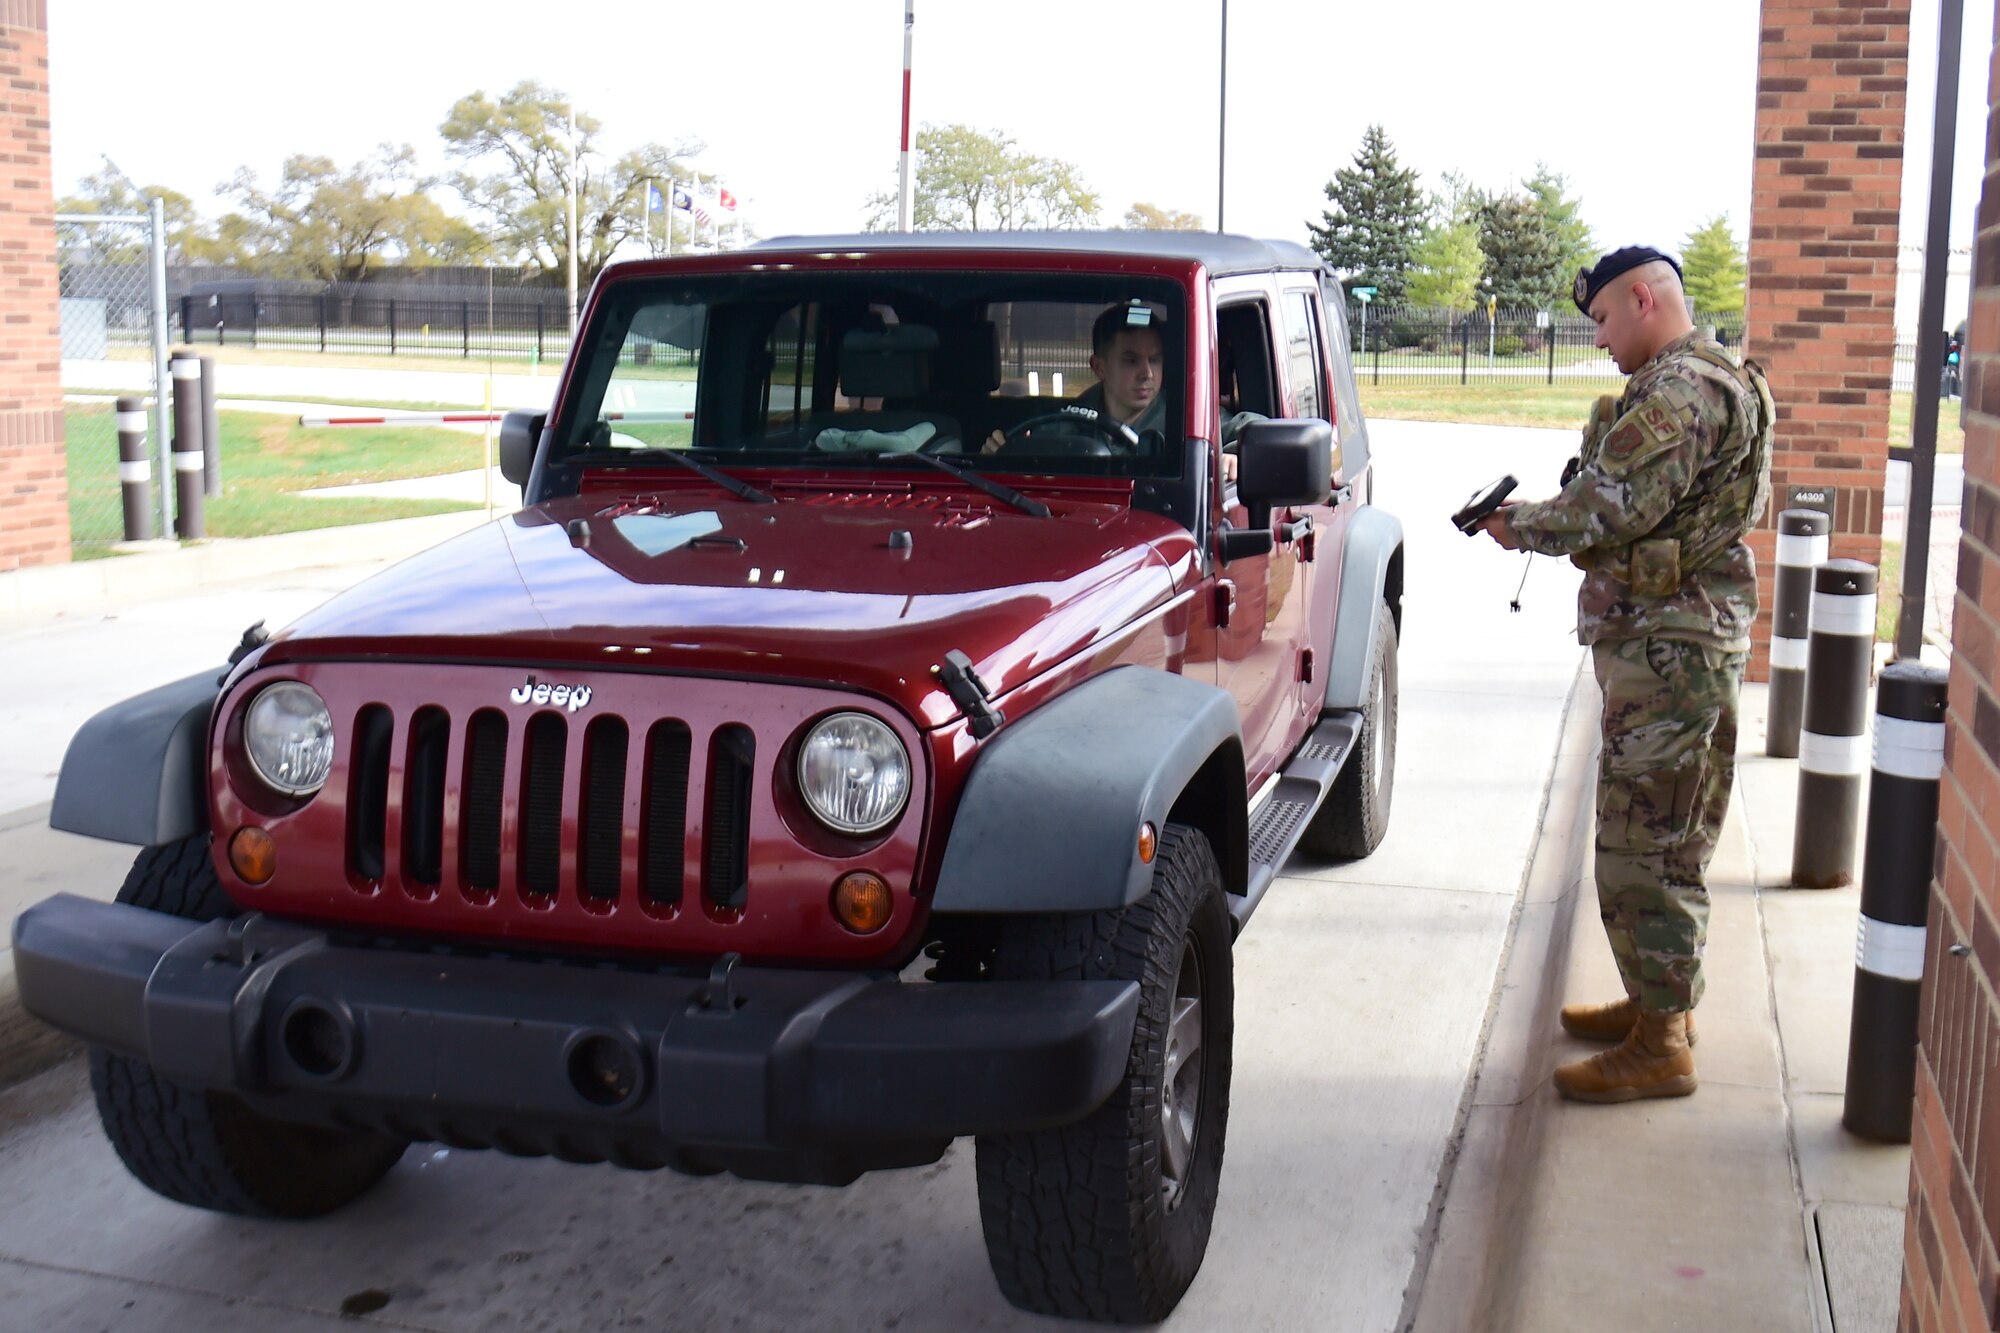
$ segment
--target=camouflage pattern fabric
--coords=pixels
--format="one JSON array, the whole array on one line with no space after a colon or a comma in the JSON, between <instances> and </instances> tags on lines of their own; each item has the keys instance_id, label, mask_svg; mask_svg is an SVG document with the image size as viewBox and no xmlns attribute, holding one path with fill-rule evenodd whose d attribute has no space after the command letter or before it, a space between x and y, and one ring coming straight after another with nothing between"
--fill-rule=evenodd
<instances>
[{"instance_id":1,"label":"camouflage pattern fabric","mask_svg":"<svg viewBox=\"0 0 2000 1333\"><path fill-rule=\"evenodd\" d=\"M1657 635L1708 643L1729 651L1747 651L1759 603L1754 556L1743 540L1769 499L1769 398L1714 345L1692 332L1668 344L1632 376L1608 426L1601 398L1572 474L1557 497L1504 509L1502 522L1516 545L1545 554L1568 555L1587 571L1579 595L1578 638L1587 644Z\"/></svg>"},{"instance_id":2,"label":"camouflage pattern fabric","mask_svg":"<svg viewBox=\"0 0 2000 1333\"><path fill-rule=\"evenodd\" d=\"M1704 643L1654 637L1600 641L1592 648L1595 671L1604 699L1597 793L1596 876L1601 915L1627 993L1647 1011L1691 1010L1702 996L1701 956L1710 909L1705 873L1717 843L1733 785L1739 686L1747 655Z\"/></svg>"}]
</instances>

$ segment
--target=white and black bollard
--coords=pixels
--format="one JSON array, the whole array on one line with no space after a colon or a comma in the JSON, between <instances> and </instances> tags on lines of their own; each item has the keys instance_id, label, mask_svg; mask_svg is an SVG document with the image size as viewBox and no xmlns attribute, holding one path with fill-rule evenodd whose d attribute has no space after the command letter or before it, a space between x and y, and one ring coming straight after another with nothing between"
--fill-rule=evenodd
<instances>
[{"instance_id":1,"label":"white and black bollard","mask_svg":"<svg viewBox=\"0 0 2000 1333\"><path fill-rule=\"evenodd\" d=\"M173 393L174 433L172 443L176 501L176 535L183 539L199 539L205 536L202 421L199 361L191 355L176 356L170 365Z\"/></svg>"},{"instance_id":2,"label":"white and black bollard","mask_svg":"<svg viewBox=\"0 0 2000 1333\"><path fill-rule=\"evenodd\" d=\"M1843 1122L1852 1132L1882 1141L1907 1143L1911 1136L1921 988L1926 950L1926 915L1933 872L1944 749L1948 672L1903 660L1885 668L1879 679L1863 871Z\"/></svg>"},{"instance_id":3,"label":"white and black bollard","mask_svg":"<svg viewBox=\"0 0 2000 1333\"><path fill-rule=\"evenodd\" d=\"M200 371L200 394L202 409L202 432L204 464L204 493L207 498L218 498L222 492L222 482L215 360L212 356L198 356Z\"/></svg>"},{"instance_id":4,"label":"white and black bollard","mask_svg":"<svg viewBox=\"0 0 2000 1333\"><path fill-rule=\"evenodd\" d=\"M143 541L152 538L152 467L147 451L147 415L142 398L120 397L115 400L115 415L119 457L119 474L123 507L123 532L125 541Z\"/></svg>"},{"instance_id":5,"label":"white and black bollard","mask_svg":"<svg viewBox=\"0 0 2000 1333\"><path fill-rule=\"evenodd\" d=\"M1799 779L1792 884L1807 888L1837 888L1852 882L1862 777L1868 765L1867 698L1876 620L1876 568L1856 560L1838 559L1825 562L1814 572L1808 659L1799 754Z\"/></svg>"},{"instance_id":6,"label":"white and black bollard","mask_svg":"<svg viewBox=\"0 0 2000 1333\"><path fill-rule=\"evenodd\" d=\"M1830 520L1826 514L1810 509L1787 509L1779 515L1766 733L1766 756L1790 758L1798 757L1803 712L1812 598L1812 570L1827 560Z\"/></svg>"}]
</instances>

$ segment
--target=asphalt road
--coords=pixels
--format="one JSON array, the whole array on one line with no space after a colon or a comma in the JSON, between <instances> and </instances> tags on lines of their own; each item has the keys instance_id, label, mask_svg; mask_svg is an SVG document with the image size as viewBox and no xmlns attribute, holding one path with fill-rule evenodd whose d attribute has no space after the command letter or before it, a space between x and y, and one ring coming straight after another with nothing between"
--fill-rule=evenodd
<instances>
[{"instance_id":1,"label":"asphalt road","mask_svg":"<svg viewBox=\"0 0 2000 1333\"><path fill-rule=\"evenodd\" d=\"M1390 423L1377 427L1378 502L1402 516L1409 534L1397 784L1391 833L1373 858L1348 865L1292 862L1236 948L1236 1075L1222 1192L1206 1266L1170 1326L1188 1329L1396 1328L1401 1322L1478 1052L1580 653L1570 635L1576 574L1565 562L1537 561L1518 615L1506 609L1527 559L1457 535L1444 517L1496 469L1552 482L1571 433ZM53 1333L75 1329L333 1330L345 1300L385 1301L365 1323L437 1330L1073 1327L1019 1315L996 1293L981 1245L969 1144L926 1169L874 1175L843 1191L633 1173L416 1145L379 1189L341 1213L312 1223L259 1223L188 1210L148 1194L127 1175L98 1132L82 1066L74 1061L0 1096L0 1308L7 1326ZM1 719L25 749L8 791L17 805L41 800L68 731L99 704L214 661L250 619L284 620L359 569L275 578L110 619L88 617L0 636L0 655L32 670L30 698ZM7 912L59 886L109 896L123 852L55 834L19 814L0 820L0 902Z\"/></svg>"}]
</instances>

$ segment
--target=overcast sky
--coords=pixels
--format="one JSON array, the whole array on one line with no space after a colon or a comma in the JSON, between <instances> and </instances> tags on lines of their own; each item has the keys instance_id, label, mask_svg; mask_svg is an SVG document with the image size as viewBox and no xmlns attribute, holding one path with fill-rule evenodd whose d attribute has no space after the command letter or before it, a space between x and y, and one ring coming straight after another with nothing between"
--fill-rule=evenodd
<instances>
[{"instance_id":1,"label":"overcast sky","mask_svg":"<svg viewBox=\"0 0 2000 1333\"><path fill-rule=\"evenodd\" d=\"M211 216L228 206L211 192L244 165L271 183L288 153L309 152L352 163L383 142L410 143L428 168L444 168L437 128L455 98L479 88L497 94L528 76L567 90L604 124L608 149L693 136L708 145L700 161L742 197L748 222L765 235L858 229L867 196L895 183L903 0L740 0L728 5L493 0L460 5L364 0L310 6L227 0L172 6L153 0L60 0L50 6L54 163L58 194L109 156L136 181L180 188ZM1567 177L1602 245L1650 242L1676 250L1689 229L1722 212L1743 237L1751 187L1756 0L1544 0L1529 6L1470 0L1320 4L1289 0L1234 0L1230 5L1226 219L1230 230L1298 239L1324 206L1323 187L1376 121L1430 189L1450 170L1490 189L1506 188L1544 162ZM914 119L1005 131L1030 152L1069 159L1101 197L1108 225L1137 200L1217 218L1218 1L917 0ZM1938 0L1915 0L1903 241L1923 239ZM1963 66L1953 243L1967 242L1977 201L1991 26L1973 0ZM1671 83L1647 86L1646 71L1674 71Z\"/></svg>"}]
</instances>

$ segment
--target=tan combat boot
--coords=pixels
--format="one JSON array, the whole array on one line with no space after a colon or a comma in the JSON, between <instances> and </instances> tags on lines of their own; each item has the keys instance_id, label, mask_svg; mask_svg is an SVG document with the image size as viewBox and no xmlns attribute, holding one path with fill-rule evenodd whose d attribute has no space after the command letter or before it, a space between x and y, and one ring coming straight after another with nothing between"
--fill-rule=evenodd
<instances>
[{"instance_id":1,"label":"tan combat boot","mask_svg":"<svg viewBox=\"0 0 2000 1333\"><path fill-rule=\"evenodd\" d=\"M1653 1097L1685 1096L1696 1090L1698 1080L1686 1036L1686 1013L1641 1011L1632 1030L1618 1046L1590 1058L1558 1067L1553 1078L1559 1093L1570 1099L1598 1103L1614 1103Z\"/></svg>"},{"instance_id":2,"label":"tan combat boot","mask_svg":"<svg viewBox=\"0 0 2000 1333\"><path fill-rule=\"evenodd\" d=\"M1636 1024L1640 1011L1636 1000L1629 997L1619 1001L1606 1003L1564 1005L1560 1014L1561 1027L1571 1035L1585 1040L1619 1042L1629 1035ZM1686 1038L1690 1047L1698 1042L1693 1011L1686 1014Z\"/></svg>"}]
</instances>

